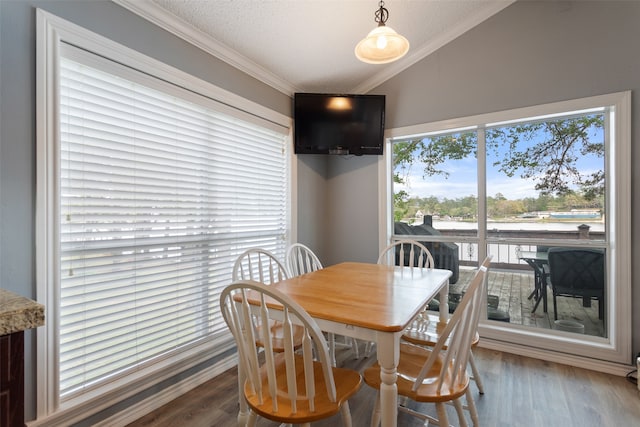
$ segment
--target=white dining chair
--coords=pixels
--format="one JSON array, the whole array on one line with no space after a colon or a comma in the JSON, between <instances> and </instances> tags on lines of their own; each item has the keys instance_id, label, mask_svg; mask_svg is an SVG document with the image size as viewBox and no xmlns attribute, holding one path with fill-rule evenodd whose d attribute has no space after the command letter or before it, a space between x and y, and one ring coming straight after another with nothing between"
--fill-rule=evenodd
<instances>
[{"instance_id":1,"label":"white dining chair","mask_svg":"<svg viewBox=\"0 0 640 427\"><path fill-rule=\"evenodd\" d=\"M394 241L381 251L376 264L393 265L402 266L420 269L434 267L434 260L429 250L422 244L414 240L408 239L400 239ZM368 342L365 348L365 353L367 356L371 354L374 343Z\"/></svg>"},{"instance_id":2,"label":"white dining chair","mask_svg":"<svg viewBox=\"0 0 640 427\"><path fill-rule=\"evenodd\" d=\"M378 264L405 266L419 268L434 268L434 260L432 255L428 249L422 244L417 241L409 239L400 239L391 243L381 252L377 261Z\"/></svg>"},{"instance_id":3,"label":"white dining chair","mask_svg":"<svg viewBox=\"0 0 640 427\"><path fill-rule=\"evenodd\" d=\"M318 270L324 267L315 253L307 246L301 243L294 243L287 248L285 264L291 277L297 276ZM341 341L336 337L334 333L328 333L327 335L331 359L334 366L336 365L336 347L349 348L354 352L356 358L359 358L359 353L358 344L355 338L347 337L343 336Z\"/></svg>"},{"instance_id":4,"label":"white dining chair","mask_svg":"<svg viewBox=\"0 0 640 427\"><path fill-rule=\"evenodd\" d=\"M323 268L322 264L316 254L307 246L301 243L295 243L290 245L286 252L285 263L291 278L292 277L318 270Z\"/></svg>"},{"instance_id":5,"label":"white dining chair","mask_svg":"<svg viewBox=\"0 0 640 427\"><path fill-rule=\"evenodd\" d=\"M285 266L273 253L267 250L259 248L249 248L239 255L234 264L232 272L232 282L243 280L253 280L268 285L273 284L288 278L288 274ZM284 333L281 322L270 320L270 333L271 345L278 351L283 351L284 347ZM296 346L300 347L302 338L302 329L294 325L293 336ZM265 347L266 336L257 335L255 344L259 347Z\"/></svg>"},{"instance_id":6,"label":"white dining chair","mask_svg":"<svg viewBox=\"0 0 640 427\"><path fill-rule=\"evenodd\" d=\"M403 340L416 345L428 348L434 348L439 341L443 332L448 324L440 321L439 314L425 312L414 321L410 327L405 330L402 336ZM479 335L477 329L477 322L474 322L475 328L469 349L468 362L472 374L468 377L474 381L480 394L484 394L484 388L481 376L473 355L473 348L477 347L479 340ZM487 256L481 265L480 269L484 270L484 279L480 286L480 292L483 297L473 301L478 304L477 312L480 313L485 302L484 297L486 290L490 265L492 256ZM469 392L466 396L466 404L463 405L463 409L469 410L474 406L473 397ZM478 421L474 419L472 414L475 426ZM470 290L466 289L465 295ZM476 276L474 275L471 284ZM448 344L445 342L445 349Z\"/></svg>"},{"instance_id":7,"label":"white dining chair","mask_svg":"<svg viewBox=\"0 0 640 427\"><path fill-rule=\"evenodd\" d=\"M258 416L281 423L305 425L340 413L343 425L351 427L352 423L348 399L358 391L361 385L361 376L356 370L332 367L325 339L317 324L300 305L273 287L254 281L238 281L226 287L220 296L220 306L223 317L237 343L239 382L241 401L241 417L245 403L250 409L246 426L255 426ZM272 317L279 317L285 331L283 351L275 351L270 344L271 330L267 325ZM303 329L303 341L299 348L295 346L292 338L294 325ZM265 345L262 350L255 346L256 336L266 336Z\"/></svg>"},{"instance_id":8,"label":"white dining chair","mask_svg":"<svg viewBox=\"0 0 640 427\"><path fill-rule=\"evenodd\" d=\"M425 311L407 328L402 336L402 339L417 345L433 347L436 343L442 330L446 325L441 323L438 314ZM469 366L472 372L471 378L475 383L480 394L484 394L484 387L480 373L474 358L472 349L478 346L480 336L476 330L470 352L469 359ZM491 261L491 257L486 257L482 264L487 269L487 277Z\"/></svg>"},{"instance_id":9,"label":"white dining chair","mask_svg":"<svg viewBox=\"0 0 640 427\"><path fill-rule=\"evenodd\" d=\"M250 248L239 255L234 264L232 272L232 281L245 280L254 280L262 283L269 284L275 283L288 278L288 272L284 264L271 252L267 250L259 248Z\"/></svg>"},{"instance_id":10,"label":"white dining chair","mask_svg":"<svg viewBox=\"0 0 640 427\"><path fill-rule=\"evenodd\" d=\"M449 402L454 405L461 426L467 426L464 411L465 407L469 412L474 426L478 426L478 416L474 401L469 389L469 377L466 370L471 347L480 315L487 270L483 264L476 272L465 294L447 323L433 347L416 346L410 343L401 343L397 376L397 390L400 397L407 398L419 403L435 403L438 419L413 409L406 405L399 405L398 410L420 418L428 425L432 422L437 425L449 426L448 416L444 404ZM366 384L378 390L378 394L372 416L371 426L378 426L380 419L380 403L381 369L376 363L364 371L363 376ZM461 400L466 396L466 406Z\"/></svg>"}]
</instances>

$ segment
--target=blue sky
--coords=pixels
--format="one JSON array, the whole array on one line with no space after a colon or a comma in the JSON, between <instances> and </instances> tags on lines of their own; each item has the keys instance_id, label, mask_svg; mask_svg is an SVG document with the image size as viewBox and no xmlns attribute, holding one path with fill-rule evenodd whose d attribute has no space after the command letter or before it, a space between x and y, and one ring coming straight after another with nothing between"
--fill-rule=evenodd
<instances>
[{"instance_id":1,"label":"blue sky","mask_svg":"<svg viewBox=\"0 0 640 427\"><path fill-rule=\"evenodd\" d=\"M422 178L423 167L420 163L412 165L407 178L408 186L400 186L394 183L394 192L404 188L411 196L426 197L436 196L440 199L446 198L451 199L459 198L471 195L477 195L477 169L475 156L471 156L462 160L448 160L439 168L449 173L448 179L439 175ZM519 199L527 197L538 197L538 192L534 189L536 181L532 179L521 179L519 175L509 178L495 167L489 165L487 169L487 195L494 196L499 192L508 199ZM581 157L578 162L579 168L584 172L602 169L604 159L593 156ZM598 139L603 140L601 132Z\"/></svg>"}]
</instances>

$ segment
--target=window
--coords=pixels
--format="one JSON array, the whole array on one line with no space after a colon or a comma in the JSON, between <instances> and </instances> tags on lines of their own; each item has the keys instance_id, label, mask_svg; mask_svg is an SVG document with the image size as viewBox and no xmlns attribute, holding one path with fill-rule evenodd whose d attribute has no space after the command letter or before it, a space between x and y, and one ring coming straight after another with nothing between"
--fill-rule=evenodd
<instances>
[{"instance_id":1,"label":"window","mask_svg":"<svg viewBox=\"0 0 640 427\"><path fill-rule=\"evenodd\" d=\"M130 393L223 353L234 345L218 309L220 290L230 282L233 260L247 248L259 246L283 258L290 228L289 119L262 118L238 101L238 107L219 102L196 80L188 90L172 75L152 74L143 65L110 58L94 46L79 48L80 41L62 38L47 68L60 71L43 77L50 108L42 114L53 119L46 135L39 139L39 189L46 202L39 205L39 240L44 258L39 264L38 293L48 308L47 339L37 342L47 349L41 368L48 373L46 393L54 395L38 402L38 418L47 416L71 407L86 417L90 400ZM118 49L114 44L100 39L100 43ZM98 36L86 35L92 41Z\"/></svg>"},{"instance_id":2,"label":"window","mask_svg":"<svg viewBox=\"0 0 640 427\"><path fill-rule=\"evenodd\" d=\"M630 354L629 294L630 290L629 251L630 198L629 137L629 94L622 93L571 101L411 127L391 130L386 171L389 198L385 218L388 237L410 237L425 243L433 253L436 266L452 270L450 306L455 306L455 295L462 293L467 275L487 253L493 255L487 302L487 320L483 326L484 336L525 346L555 350L598 359L628 363ZM558 296L558 309L552 291L562 287L551 284L546 253L553 247L584 249L604 255L605 274L597 283L602 288L592 306L590 298L567 298ZM579 331L585 335L567 334L568 330ZM571 329L567 326L579 326L583 329Z\"/></svg>"}]
</instances>

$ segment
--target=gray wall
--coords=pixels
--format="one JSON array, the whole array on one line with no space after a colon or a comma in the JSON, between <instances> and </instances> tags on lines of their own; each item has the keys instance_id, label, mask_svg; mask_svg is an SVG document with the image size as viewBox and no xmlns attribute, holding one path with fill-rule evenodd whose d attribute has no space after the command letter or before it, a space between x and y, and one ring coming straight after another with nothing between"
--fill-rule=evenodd
<instances>
[{"instance_id":1,"label":"gray wall","mask_svg":"<svg viewBox=\"0 0 640 427\"><path fill-rule=\"evenodd\" d=\"M640 38L640 2L533 2L519 1L373 91L387 95L387 128L396 127L593 95L640 88L640 59L637 43ZM288 97L221 62L110 2L104 1L0 1L0 286L28 297L35 298L34 198L35 189L35 6L43 9L284 114L290 115L291 102ZM318 249L321 260L327 265L342 261L375 261L378 250L378 231L377 156L349 157L299 156L298 161L298 240ZM28 413L34 414L35 396L35 366L34 335L28 333L26 349L26 401ZM633 277L637 277L640 264L638 229L631 230L633 236L634 266ZM638 140L639 98L633 97L633 141ZM634 351L640 350L640 315L634 315ZM637 222L640 201L633 199L633 223ZM633 165L640 164L639 152L633 148ZM640 308L640 294L634 293L634 307ZM633 183L638 182L640 169L633 170Z\"/></svg>"},{"instance_id":2,"label":"gray wall","mask_svg":"<svg viewBox=\"0 0 640 427\"><path fill-rule=\"evenodd\" d=\"M329 164L327 182L327 202L330 209L326 216L327 220L325 238L328 243L326 256L329 264L333 264L344 261L371 262L375 263L379 255L378 240L378 188L377 163L380 157L371 155L358 157L352 156L345 157L339 156L331 156L328 160Z\"/></svg>"},{"instance_id":3,"label":"gray wall","mask_svg":"<svg viewBox=\"0 0 640 427\"><path fill-rule=\"evenodd\" d=\"M34 227L36 159L35 128L35 8L40 8L214 84L286 115L291 115L291 99L287 96L203 52L113 3L105 0L59 1L0 0L0 239L0 287L30 298L35 298L35 231ZM25 383L27 420L35 418L35 333L29 331L25 336Z\"/></svg>"},{"instance_id":4,"label":"gray wall","mask_svg":"<svg viewBox=\"0 0 640 427\"><path fill-rule=\"evenodd\" d=\"M318 256L323 265L329 265L325 254L328 252L324 234L327 212L331 207L327 204L326 191L327 167L327 156L321 155L299 155L297 159L297 178L298 218L297 241L310 247Z\"/></svg>"},{"instance_id":5,"label":"gray wall","mask_svg":"<svg viewBox=\"0 0 640 427\"><path fill-rule=\"evenodd\" d=\"M640 221L640 199L634 196L640 177L640 150L635 148L635 142L640 140L640 47L640 1L592 1L570 2L532 1L518 1L403 72L371 91L387 95L386 128L393 128L595 95L632 90L632 182L633 200L632 204L633 296L633 355L640 350L640 293L636 282L640 272L640 230L635 225ZM358 255L349 251L358 250L354 243L368 241L378 232L374 220L378 211L378 197L365 186L377 183L378 168L373 164L358 166L350 170L344 170L339 179L341 186L333 185L333 180L328 181L330 192L328 200L338 202L343 194L359 195L358 201L346 200L332 207L331 218L366 218L370 228L354 227L345 232L343 227L328 226L325 237L343 260L354 259ZM369 258L371 250L363 244L360 248ZM333 263L341 260L331 255Z\"/></svg>"},{"instance_id":6,"label":"gray wall","mask_svg":"<svg viewBox=\"0 0 640 427\"><path fill-rule=\"evenodd\" d=\"M432 55L381 85L374 91L387 94L387 127L396 127L558 101L640 88L640 51L638 44L640 33L640 1L580 1L576 2L534 1L518 1L442 48ZM640 101L634 97L634 107L638 107ZM638 109L634 108L634 118L638 118Z\"/></svg>"},{"instance_id":7,"label":"gray wall","mask_svg":"<svg viewBox=\"0 0 640 427\"><path fill-rule=\"evenodd\" d=\"M325 266L345 261L376 262L378 255L378 223L377 204L373 210L370 203L377 203L377 162L380 156L349 156L299 155L298 160L298 192L298 219L297 240L313 249ZM349 236L358 236L353 239Z\"/></svg>"}]
</instances>

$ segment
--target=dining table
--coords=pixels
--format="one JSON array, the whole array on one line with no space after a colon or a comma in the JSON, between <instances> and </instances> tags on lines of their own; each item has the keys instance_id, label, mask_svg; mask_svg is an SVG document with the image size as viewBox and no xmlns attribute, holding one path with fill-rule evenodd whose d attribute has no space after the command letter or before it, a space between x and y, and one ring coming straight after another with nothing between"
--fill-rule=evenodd
<instances>
[{"instance_id":1,"label":"dining table","mask_svg":"<svg viewBox=\"0 0 640 427\"><path fill-rule=\"evenodd\" d=\"M427 306L430 300L438 295L440 321L446 322L449 315L448 300L449 282L452 272L444 269L426 269L357 262L344 262L278 282L271 285L297 302L317 323L321 330L376 343L378 362L381 368L380 406L382 427L397 427L397 371L402 333ZM243 426L248 416L248 408L241 396L238 423ZM239 381L243 378L239 372Z\"/></svg>"},{"instance_id":2,"label":"dining table","mask_svg":"<svg viewBox=\"0 0 640 427\"><path fill-rule=\"evenodd\" d=\"M534 298L535 303L531 313L534 313L542 300L543 303L543 312L548 312L547 295L547 277L549 269L548 266L548 252L544 251L521 251L518 258L524 261L534 270L534 288L528 298L529 299Z\"/></svg>"}]
</instances>

